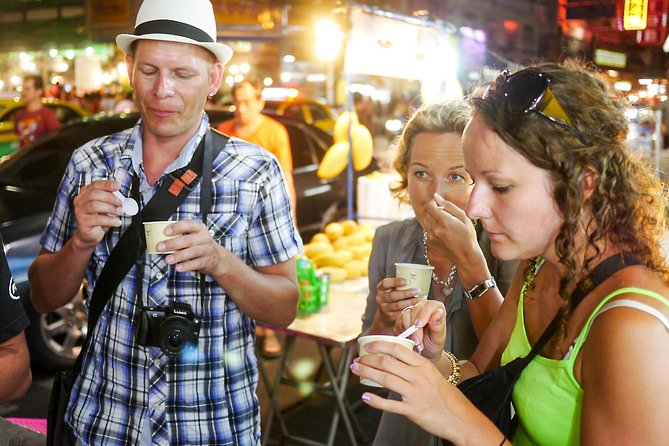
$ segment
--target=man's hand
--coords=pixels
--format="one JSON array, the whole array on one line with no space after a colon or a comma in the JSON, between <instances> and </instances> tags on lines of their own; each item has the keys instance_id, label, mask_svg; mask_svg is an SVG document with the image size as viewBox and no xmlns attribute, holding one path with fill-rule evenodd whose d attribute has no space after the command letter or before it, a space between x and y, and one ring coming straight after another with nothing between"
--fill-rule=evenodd
<instances>
[{"instance_id":1,"label":"man's hand","mask_svg":"<svg viewBox=\"0 0 669 446\"><path fill-rule=\"evenodd\" d=\"M112 227L118 227L122 225L119 216L123 214L121 201L112 193L120 189L120 183L113 180L100 180L91 183L83 187L73 202L77 224L77 228L73 238L74 246L79 249L92 249L101 241L108 230Z\"/></svg>"},{"instance_id":2,"label":"man's hand","mask_svg":"<svg viewBox=\"0 0 669 446\"><path fill-rule=\"evenodd\" d=\"M225 264L223 260L226 255L232 255L226 249L217 243L202 222L193 220L184 220L171 224L165 228L165 234L169 236L177 235L178 237L166 240L157 244L157 251L177 251L166 256L166 262L170 265L175 265L175 269L180 272L195 271L215 277L222 275L225 271Z\"/></svg>"}]
</instances>

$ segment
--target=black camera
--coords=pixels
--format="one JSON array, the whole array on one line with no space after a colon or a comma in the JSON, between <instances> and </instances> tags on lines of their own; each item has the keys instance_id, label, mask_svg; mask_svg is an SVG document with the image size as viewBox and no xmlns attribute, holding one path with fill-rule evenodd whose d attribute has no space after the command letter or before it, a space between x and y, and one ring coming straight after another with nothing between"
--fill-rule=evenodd
<instances>
[{"instance_id":1,"label":"black camera","mask_svg":"<svg viewBox=\"0 0 669 446\"><path fill-rule=\"evenodd\" d=\"M140 312L140 317L136 340L139 345L160 347L165 354L171 357L177 357L186 349L195 349L202 321L192 312L191 304L176 302L169 306L143 307Z\"/></svg>"}]
</instances>

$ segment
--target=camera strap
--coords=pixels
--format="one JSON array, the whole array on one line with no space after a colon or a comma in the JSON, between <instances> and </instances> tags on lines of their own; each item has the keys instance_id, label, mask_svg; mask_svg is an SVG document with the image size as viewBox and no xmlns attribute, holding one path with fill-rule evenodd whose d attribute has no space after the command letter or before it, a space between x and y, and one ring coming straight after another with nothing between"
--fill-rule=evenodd
<instances>
[{"instance_id":1,"label":"camera strap","mask_svg":"<svg viewBox=\"0 0 669 446\"><path fill-rule=\"evenodd\" d=\"M133 219L131 223L111 252L99 276L90 299L88 319L88 336L75 365L75 370L80 371L83 353L87 347L95 326L107 302L138 259L143 257L146 245L142 223L146 221L167 220L196 186L201 181L200 205L203 221L206 226L208 214L212 204L211 193L211 182L213 167L213 161L224 148L230 138L215 130L209 128L198 145L188 165L167 174L159 188L153 196ZM131 192L134 199L140 204L139 181L137 175L133 175ZM138 265L138 295L141 300L142 280L143 273L142 267ZM204 278L201 273L200 282L201 293L204 291Z\"/></svg>"}]
</instances>

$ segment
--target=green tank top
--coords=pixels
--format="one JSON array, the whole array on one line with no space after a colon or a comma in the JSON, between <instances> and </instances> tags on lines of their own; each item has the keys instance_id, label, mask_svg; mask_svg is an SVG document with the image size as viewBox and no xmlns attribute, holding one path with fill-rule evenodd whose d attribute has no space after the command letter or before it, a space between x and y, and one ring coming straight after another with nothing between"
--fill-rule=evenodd
<instances>
[{"instance_id":1,"label":"green tank top","mask_svg":"<svg viewBox=\"0 0 669 446\"><path fill-rule=\"evenodd\" d=\"M657 300L669 307L669 301L659 294L639 288L622 288L605 297L590 316L583 329L577 338L567 359L557 360L547 358L537 355L524 371L514 387L512 397L515 410L519 419L519 425L513 440L514 446L531 445L579 445L580 435L583 389L576 380L573 373L574 361L586 338L593 320L608 301L617 296L626 293L641 294ZM516 323L509 342L502 355L501 362L503 366L518 357L526 356L532 350L525 329L523 305L527 283L521 291L517 313ZM619 302L624 306L635 304L646 308L638 308L658 317L669 329L669 322L663 314L650 307L635 301L627 301L629 305L616 300L611 306Z\"/></svg>"}]
</instances>

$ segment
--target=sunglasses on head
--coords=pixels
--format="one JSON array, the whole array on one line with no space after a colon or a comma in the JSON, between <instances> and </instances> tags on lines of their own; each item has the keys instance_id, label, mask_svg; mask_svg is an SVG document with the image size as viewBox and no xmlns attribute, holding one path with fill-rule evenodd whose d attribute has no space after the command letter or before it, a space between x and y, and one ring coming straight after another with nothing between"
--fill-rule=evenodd
<instances>
[{"instance_id":1,"label":"sunglasses on head","mask_svg":"<svg viewBox=\"0 0 669 446\"><path fill-rule=\"evenodd\" d=\"M494 94L503 97L512 114L522 114L530 112L535 112L541 116L571 132L580 139L583 144L587 145L587 138L574 127L571 120L549 88L550 80L544 73L531 69L525 69L512 74L508 70L504 70L494 84L490 85L483 96L484 100Z\"/></svg>"}]
</instances>

